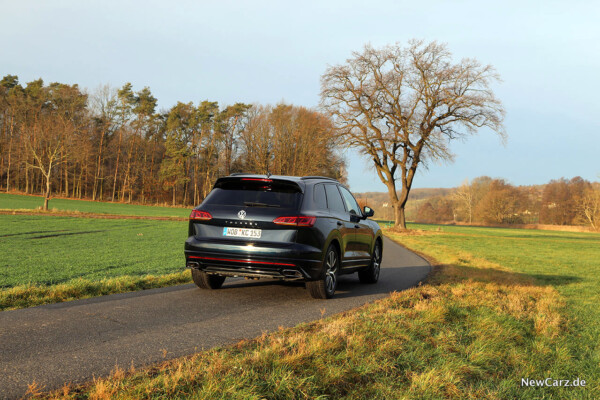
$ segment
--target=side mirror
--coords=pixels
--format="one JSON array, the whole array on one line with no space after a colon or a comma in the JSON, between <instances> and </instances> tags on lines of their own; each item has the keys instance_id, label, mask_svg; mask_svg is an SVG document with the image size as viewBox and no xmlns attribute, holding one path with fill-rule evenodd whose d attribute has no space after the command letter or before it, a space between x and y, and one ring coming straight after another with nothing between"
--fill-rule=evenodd
<instances>
[{"instance_id":1,"label":"side mirror","mask_svg":"<svg viewBox=\"0 0 600 400\"><path fill-rule=\"evenodd\" d=\"M374 214L374 210L366 206L365 206L363 210L363 214L365 218L372 217Z\"/></svg>"}]
</instances>

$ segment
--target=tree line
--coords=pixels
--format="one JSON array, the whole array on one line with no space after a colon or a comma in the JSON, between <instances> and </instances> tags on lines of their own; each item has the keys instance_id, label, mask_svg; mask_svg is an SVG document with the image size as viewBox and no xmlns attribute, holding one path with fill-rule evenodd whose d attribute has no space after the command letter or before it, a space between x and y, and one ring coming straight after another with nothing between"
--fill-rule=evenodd
<instances>
[{"instance_id":1,"label":"tree line","mask_svg":"<svg viewBox=\"0 0 600 400\"><path fill-rule=\"evenodd\" d=\"M210 190L217 177L236 172L282 175L324 175L345 181L345 165L331 118L315 110L283 103L274 106L241 103L225 106L206 100L196 104L179 102L167 110L157 110L157 99L148 87L135 91L130 82L115 90L106 85L89 94L76 84L53 83L45 84L41 78L21 85L16 75L6 75L0 82L0 189L45 195L45 209L51 195L107 201L134 202L145 204L169 203L189 206L199 204Z\"/></svg>"},{"instance_id":2,"label":"tree line","mask_svg":"<svg viewBox=\"0 0 600 400\"><path fill-rule=\"evenodd\" d=\"M553 180L544 185L534 186L514 186L503 179L494 179L484 176L465 182L459 187L444 195L431 197L420 201L414 216L415 222L436 223L460 222L482 224L539 224L562 225L587 225L596 230L600 229L600 183L587 181L578 176L569 180L564 178Z\"/></svg>"}]
</instances>

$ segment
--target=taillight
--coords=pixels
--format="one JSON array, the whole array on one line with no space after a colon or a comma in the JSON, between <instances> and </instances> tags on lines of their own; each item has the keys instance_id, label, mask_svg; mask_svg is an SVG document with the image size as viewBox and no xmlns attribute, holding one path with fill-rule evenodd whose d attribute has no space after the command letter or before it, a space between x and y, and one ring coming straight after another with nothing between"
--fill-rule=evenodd
<instances>
[{"instance_id":1,"label":"taillight","mask_svg":"<svg viewBox=\"0 0 600 400\"><path fill-rule=\"evenodd\" d=\"M189 219L192 220L200 220L204 221L212 219L212 215L208 212L194 209L191 213Z\"/></svg>"},{"instance_id":2,"label":"taillight","mask_svg":"<svg viewBox=\"0 0 600 400\"><path fill-rule=\"evenodd\" d=\"M307 227L313 226L316 221L316 216L283 216L276 219L272 222L279 225L302 226L309 226Z\"/></svg>"}]
</instances>

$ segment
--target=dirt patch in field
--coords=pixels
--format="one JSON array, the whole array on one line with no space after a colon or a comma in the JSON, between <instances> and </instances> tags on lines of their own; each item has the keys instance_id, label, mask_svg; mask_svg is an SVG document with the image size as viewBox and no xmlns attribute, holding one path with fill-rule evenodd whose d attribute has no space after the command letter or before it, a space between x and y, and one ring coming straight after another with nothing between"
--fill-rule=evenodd
<instances>
[{"instance_id":1,"label":"dirt patch in field","mask_svg":"<svg viewBox=\"0 0 600 400\"><path fill-rule=\"evenodd\" d=\"M390 232L400 236L426 236L446 233L440 228L436 230L429 230L407 229L403 229L399 227L392 227L390 228L383 228L384 232Z\"/></svg>"},{"instance_id":2,"label":"dirt patch in field","mask_svg":"<svg viewBox=\"0 0 600 400\"><path fill-rule=\"evenodd\" d=\"M411 222L427 225L452 226L478 227L483 228L496 228L519 229L542 230L560 231L569 232L598 232L587 226L563 225L530 224L478 224L474 223L472 224L461 222L453 222L431 223Z\"/></svg>"},{"instance_id":3,"label":"dirt patch in field","mask_svg":"<svg viewBox=\"0 0 600 400\"><path fill-rule=\"evenodd\" d=\"M150 216L138 216L124 215L108 214L88 213L80 212L58 211L25 210L0 210L0 215L25 215L48 216L68 217L85 218L108 219L130 219L153 220L183 221L187 221L189 218L181 217L172 217Z\"/></svg>"}]
</instances>

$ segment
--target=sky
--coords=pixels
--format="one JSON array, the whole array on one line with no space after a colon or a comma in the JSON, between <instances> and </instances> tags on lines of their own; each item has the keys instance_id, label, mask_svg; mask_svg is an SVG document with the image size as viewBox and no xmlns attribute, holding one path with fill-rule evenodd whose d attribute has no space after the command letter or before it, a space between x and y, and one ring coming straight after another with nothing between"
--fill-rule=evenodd
<instances>
[{"instance_id":1,"label":"sky","mask_svg":"<svg viewBox=\"0 0 600 400\"><path fill-rule=\"evenodd\" d=\"M46 82L76 83L91 91L105 83L117 88L130 81L136 91L148 85L163 109L180 102L210 100L225 105L237 102L273 104L283 102L315 108L319 105L320 77L328 66L340 64L369 43L376 47L397 43L404 45L413 38L446 43L456 62L466 56L494 66L503 80L492 87L507 111L505 122L508 139L505 145L495 133L483 129L463 142L454 142L451 148L456 157L453 163L432 164L418 171L413 187L456 187L465 180L484 175L503 178L515 185L541 184L557 178L579 176L589 180L600 180L600 77L600 2L594 1L410 1L311 1L294 2L272 1L62 1L0 0L0 75L17 74L22 84L41 77ZM350 189L357 192L386 190L369 163L352 150L345 151Z\"/></svg>"}]
</instances>

